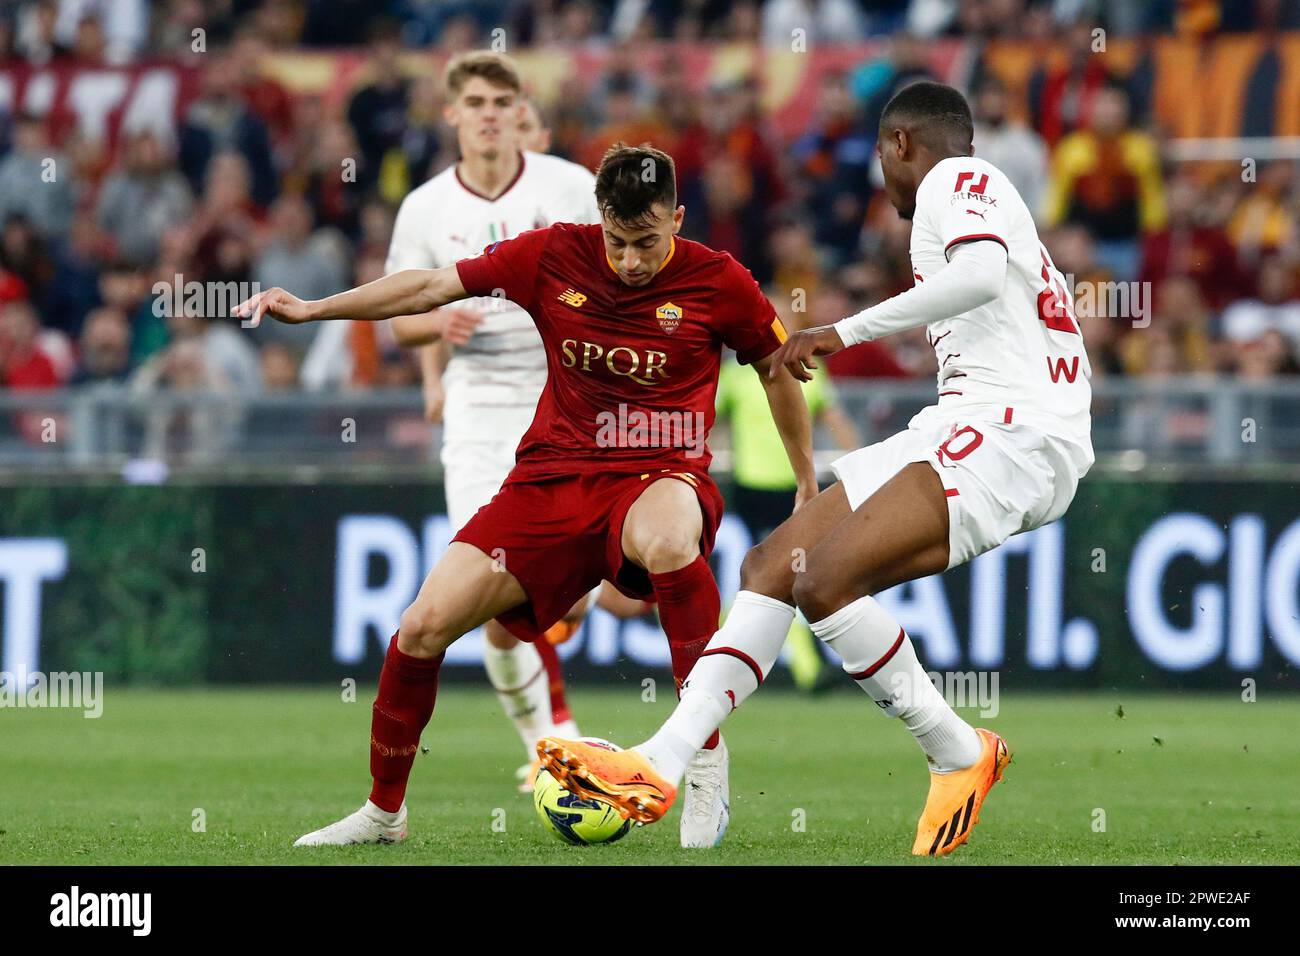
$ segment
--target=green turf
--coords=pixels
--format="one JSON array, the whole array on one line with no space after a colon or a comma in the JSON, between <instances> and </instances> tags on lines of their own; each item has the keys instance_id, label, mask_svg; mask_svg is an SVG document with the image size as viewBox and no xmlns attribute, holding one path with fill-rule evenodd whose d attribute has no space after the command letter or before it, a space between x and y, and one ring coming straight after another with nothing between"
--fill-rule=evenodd
<instances>
[{"instance_id":1,"label":"green turf","mask_svg":"<svg viewBox=\"0 0 1300 956\"><path fill-rule=\"evenodd\" d=\"M608 847L571 848L544 832L527 797L513 792L512 775L523 750L486 689L445 687L412 778L410 840L401 846L291 849L293 839L356 808L366 795L370 690L348 704L331 688L158 691L108 689L100 720L60 710L0 710L0 863L173 864L392 863L621 864L724 862L733 864L1292 863L1300 856L1300 697L1244 703L1235 695L1025 695L1003 690L1000 715L982 722L1005 734L1016 754L1005 779L992 793L970 844L946 861L914 861L907 854L927 782L924 762L905 730L853 692L810 698L772 690L758 695L725 726L732 753L732 826L724 847L710 853L677 847L677 813ZM667 703L644 704L638 686L622 691L578 691L572 696L583 731L629 744L644 737L667 712ZM196 807L206 814L206 833L191 828ZM1096 809L1105 811L1105 832L1093 831Z\"/></svg>"}]
</instances>

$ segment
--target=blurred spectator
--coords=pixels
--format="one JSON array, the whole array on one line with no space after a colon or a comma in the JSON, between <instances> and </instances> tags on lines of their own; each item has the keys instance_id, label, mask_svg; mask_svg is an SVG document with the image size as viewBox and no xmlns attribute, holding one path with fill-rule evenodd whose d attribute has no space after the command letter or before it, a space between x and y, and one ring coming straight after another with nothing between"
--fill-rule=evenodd
<instances>
[{"instance_id":1,"label":"blurred spectator","mask_svg":"<svg viewBox=\"0 0 1300 956\"><path fill-rule=\"evenodd\" d=\"M983 81L971 100L974 122L974 154L990 162L1005 174L1020 194L1029 209L1036 217L1041 215L1047 179L1048 157L1045 143L1039 135L1011 115L1006 89L999 80L991 76Z\"/></svg>"},{"instance_id":2,"label":"blurred spectator","mask_svg":"<svg viewBox=\"0 0 1300 956\"><path fill-rule=\"evenodd\" d=\"M159 459L182 457L199 458L217 456L230 440L237 410L220 402L219 397L231 392L231 382L206 358L201 339L193 336L179 339L154 356L131 377L129 387L133 395L144 400L144 434L141 457ZM158 392L194 395L199 400L194 404L147 401Z\"/></svg>"},{"instance_id":3,"label":"blurred spectator","mask_svg":"<svg viewBox=\"0 0 1300 956\"><path fill-rule=\"evenodd\" d=\"M37 314L28 302L13 301L0 308L0 383L11 390L29 390L56 387L60 382L53 360L41 347L39 340L41 328Z\"/></svg>"},{"instance_id":4,"label":"blurred spectator","mask_svg":"<svg viewBox=\"0 0 1300 956\"><path fill-rule=\"evenodd\" d=\"M201 191L214 158L225 151L239 152L248 166L251 196L261 205L268 205L279 192L267 127L245 103L240 92L236 61L228 53L217 51L207 54L207 65L202 74L202 88L199 97L190 105L180 132L180 165L192 189Z\"/></svg>"},{"instance_id":5,"label":"blurred spectator","mask_svg":"<svg viewBox=\"0 0 1300 956\"><path fill-rule=\"evenodd\" d=\"M268 242L253 264L253 279L262 289L279 286L294 290L295 294L306 299L322 298L347 288L347 270L340 237L314 231L313 212L308 203L299 196L284 196L272 208ZM259 342L277 340L286 343L301 354L305 352L317 330L309 326L289 326L278 323L263 323L253 334Z\"/></svg>"},{"instance_id":6,"label":"blurred spectator","mask_svg":"<svg viewBox=\"0 0 1300 956\"><path fill-rule=\"evenodd\" d=\"M368 82L354 94L347 107L347 115L360 150L359 180L367 189L379 181L391 153L393 162L402 163L400 149L406 124L409 84L401 69L400 58L402 50L399 37L392 29L384 28L376 31L372 37L369 50ZM400 201L401 195L387 197L394 202Z\"/></svg>"},{"instance_id":7,"label":"blurred spectator","mask_svg":"<svg viewBox=\"0 0 1300 956\"><path fill-rule=\"evenodd\" d=\"M120 170L109 177L102 188L97 208L99 226L115 237L118 253L129 261L144 264L156 257L163 230L186 219L192 209L192 195L184 178L173 166L154 133L148 130L125 136L123 143L124 161Z\"/></svg>"},{"instance_id":8,"label":"blurred spectator","mask_svg":"<svg viewBox=\"0 0 1300 956\"><path fill-rule=\"evenodd\" d=\"M79 344L79 359L68 384L75 385L109 382L125 382L131 369L131 331L129 322L121 310L109 306L93 310L86 316Z\"/></svg>"},{"instance_id":9,"label":"blurred spectator","mask_svg":"<svg viewBox=\"0 0 1300 956\"><path fill-rule=\"evenodd\" d=\"M1097 92L1088 128L1065 136L1057 147L1053 162L1055 178L1048 198L1047 219L1050 225L1063 222L1080 224L1087 228L1096 241L1094 254L1098 263L1108 269L1116 280L1125 281L1136 276L1140 233L1162 228L1166 217L1163 184L1157 144L1148 132L1130 127L1126 94L1119 88L1111 85Z\"/></svg>"},{"instance_id":10,"label":"blurred spectator","mask_svg":"<svg viewBox=\"0 0 1300 956\"><path fill-rule=\"evenodd\" d=\"M903 87L916 80L932 78L927 61L927 47L915 37L903 33L891 36L887 56L869 61L855 70L850 78L850 86L856 98L862 102L865 126L870 131L878 130L881 116L888 101Z\"/></svg>"},{"instance_id":11,"label":"blurred spectator","mask_svg":"<svg viewBox=\"0 0 1300 956\"><path fill-rule=\"evenodd\" d=\"M194 343L202 363L205 377L220 382L222 388L241 394L258 391L262 380L258 351L247 336L232 319L209 319L193 315L185 310L167 319L169 345L150 360L156 373L167 367L167 362L175 360L174 356L177 346L183 343ZM170 352L174 354L170 359L166 354Z\"/></svg>"},{"instance_id":12,"label":"blurred spectator","mask_svg":"<svg viewBox=\"0 0 1300 956\"><path fill-rule=\"evenodd\" d=\"M262 388L267 391L290 391L298 388L298 360L294 352L282 344L273 342L268 344L260 350L260 368Z\"/></svg>"},{"instance_id":13,"label":"blurred spectator","mask_svg":"<svg viewBox=\"0 0 1300 956\"><path fill-rule=\"evenodd\" d=\"M1296 210L1293 206L1294 163L1276 162L1266 165L1259 173L1258 182L1246 186L1245 195L1228 223L1228 233L1236 247L1243 263L1253 270L1261 259L1297 241L1300 235L1297 231Z\"/></svg>"},{"instance_id":14,"label":"blurred spectator","mask_svg":"<svg viewBox=\"0 0 1300 956\"><path fill-rule=\"evenodd\" d=\"M816 239L819 244L834 250L840 262L856 252L871 191L868 175L874 156L877 131L867 127L842 73L832 72L823 76L819 84L817 105L808 130L792 144L791 153L805 198L804 202L816 225Z\"/></svg>"},{"instance_id":15,"label":"blurred spectator","mask_svg":"<svg viewBox=\"0 0 1300 956\"><path fill-rule=\"evenodd\" d=\"M1051 148L1068 133L1089 126L1098 96L1110 80L1103 58L1095 49L1094 24L1086 18L1070 24L1065 33L1066 53L1065 61L1054 65L1050 59L1037 67L1029 79L1028 96L1032 124Z\"/></svg>"},{"instance_id":16,"label":"blurred spectator","mask_svg":"<svg viewBox=\"0 0 1300 956\"><path fill-rule=\"evenodd\" d=\"M150 32L150 5L144 0L60 0L55 35L59 42L77 47L79 58L84 58L93 50L97 50L96 59L102 58L112 63L122 63L129 60L144 47Z\"/></svg>"},{"instance_id":17,"label":"blurred spectator","mask_svg":"<svg viewBox=\"0 0 1300 956\"><path fill-rule=\"evenodd\" d=\"M746 264L761 284L768 279L770 267L765 239L770 211L783 201L786 194L775 152L762 125L756 97L757 89L752 79L716 86L705 100L701 120L684 131L674 157L678 162L679 200L695 213L687 216L683 231L688 238L699 239L714 248L729 252Z\"/></svg>"},{"instance_id":18,"label":"blurred spectator","mask_svg":"<svg viewBox=\"0 0 1300 956\"><path fill-rule=\"evenodd\" d=\"M215 157L209 167L202 203L192 222L174 234L181 248L174 250L182 260L192 254L191 278L212 281L251 281L251 240L264 218L264 212L251 195L247 161L237 152L226 152Z\"/></svg>"},{"instance_id":19,"label":"blurred spectator","mask_svg":"<svg viewBox=\"0 0 1300 956\"><path fill-rule=\"evenodd\" d=\"M47 245L30 221L19 213L6 219L0 229L0 267L21 280L27 296L38 306L44 302L49 291L56 269Z\"/></svg>"},{"instance_id":20,"label":"blurred spectator","mask_svg":"<svg viewBox=\"0 0 1300 956\"><path fill-rule=\"evenodd\" d=\"M1220 309L1239 293L1244 281L1238 267L1236 253L1223 227L1209 218L1206 188L1189 175L1180 175L1172 181L1167 192L1168 221L1164 227L1148 233L1143 242L1139 279L1158 292L1167 278L1183 275L1195 281L1203 298L1215 309Z\"/></svg>"},{"instance_id":21,"label":"blurred spectator","mask_svg":"<svg viewBox=\"0 0 1300 956\"><path fill-rule=\"evenodd\" d=\"M603 87L603 93L592 97L592 103L599 104L598 113L603 121L591 131L574 160L589 169L595 169L611 143L618 142L637 144L648 142L672 154L676 151L666 128L648 110L653 91L647 86L643 77L632 71L621 70L609 76Z\"/></svg>"},{"instance_id":22,"label":"blurred spectator","mask_svg":"<svg viewBox=\"0 0 1300 956\"><path fill-rule=\"evenodd\" d=\"M1157 297L1158 304L1147 328L1129 328L1120 342L1119 350L1127 375L1145 375L1158 370L1171 373L1208 373L1213 371L1209 312L1197 286L1189 277L1174 277L1163 282ZM1111 317L1124 320L1128 317Z\"/></svg>"},{"instance_id":23,"label":"blurred spectator","mask_svg":"<svg viewBox=\"0 0 1300 956\"><path fill-rule=\"evenodd\" d=\"M1280 332L1294 349L1300 349L1300 300L1297 296L1295 277L1290 267L1280 258L1275 257L1265 261L1259 272L1258 293L1256 297L1235 302L1226 309L1222 318L1222 329L1227 339L1238 343L1254 341L1272 331Z\"/></svg>"},{"instance_id":24,"label":"blurred spectator","mask_svg":"<svg viewBox=\"0 0 1300 956\"><path fill-rule=\"evenodd\" d=\"M885 299L883 277L870 265L861 266L856 276L847 269L844 274L850 283L846 285L838 281L830 281L822 284L813 298L810 325L830 324L852 315ZM825 359L827 370L836 379L907 378L911 374L895 358L891 349L892 343L874 341L864 343L852 349L847 349Z\"/></svg>"},{"instance_id":25,"label":"blurred spectator","mask_svg":"<svg viewBox=\"0 0 1300 956\"><path fill-rule=\"evenodd\" d=\"M62 42L56 33L59 20L59 0L38 0L19 9L16 47L27 61L35 66L42 66L53 60L68 55L71 44Z\"/></svg>"},{"instance_id":26,"label":"blurred spectator","mask_svg":"<svg viewBox=\"0 0 1300 956\"><path fill-rule=\"evenodd\" d=\"M40 234L53 239L62 238L66 233L76 206L76 183L68 157L50 145L44 121L35 115L23 114L16 120L12 149L0 162L0 222L20 215L34 225Z\"/></svg>"},{"instance_id":27,"label":"blurred spectator","mask_svg":"<svg viewBox=\"0 0 1300 956\"><path fill-rule=\"evenodd\" d=\"M410 385L420 381L415 372L414 352L396 348L390 323L357 322L324 323L302 363L300 378L303 387L309 390L365 389L385 385ZM352 283L359 285L381 278L385 273L386 250L377 247L357 262ZM391 370L392 365L401 365L404 371Z\"/></svg>"},{"instance_id":28,"label":"blurred spectator","mask_svg":"<svg viewBox=\"0 0 1300 956\"><path fill-rule=\"evenodd\" d=\"M1300 373L1293 347L1279 330L1271 329L1254 338L1236 343L1233 353L1234 363L1230 369L1237 377L1246 380L1265 380L1280 376L1293 376Z\"/></svg>"},{"instance_id":29,"label":"blurred spectator","mask_svg":"<svg viewBox=\"0 0 1300 956\"><path fill-rule=\"evenodd\" d=\"M287 89L280 82L269 75L266 68L273 55L266 38L256 28L244 27L236 32L230 51L231 68L236 78L238 92L246 104L265 126L277 152L285 148L292 138L295 131L294 101Z\"/></svg>"},{"instance_id":30,"label":"blurred spectator","mask_svg":"<svg viewBox=\"0 0 1300 956\"><path fill-rule=\"evenodd\" d=\"M67 240L56 254L53 273L40 306L42 317L47 326L61 330L75 338L80 334L83 319L91 309L99 303L98 284L100 271L110 252L110 241L89 217L79 217L73 221Z\"/></svg>"}]
</instances>

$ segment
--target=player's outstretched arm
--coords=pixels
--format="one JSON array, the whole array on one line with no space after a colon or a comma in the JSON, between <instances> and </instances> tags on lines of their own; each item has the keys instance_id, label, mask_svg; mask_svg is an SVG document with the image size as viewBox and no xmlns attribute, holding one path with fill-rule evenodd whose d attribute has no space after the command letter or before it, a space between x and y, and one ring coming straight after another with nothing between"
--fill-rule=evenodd
<instances>
[{"instance_id":1,"label":"player's outstretched arm","mask_svg":"<svg viewBox=\"0 0 1300 956\"><path fill-rule=\"evenodd\" d=\"M455 265L438 269L413 269L400 271L347 291L318 300L305 301L277 287L259 293L236 306L231 314L250 321L250 327L257 327L265 315L287 324L338 319L377 321L398 316L426 312L462 298L467 295Z\"/></svg>"},{"instance_id":2,"label":"player's outstretched arm","mask_svg":"<svg viewBox=\"0 0 1300 956\"><path fill-rule=\"evenodd\" d=\"M783 373L779 364L775 360L780 350L752 364L764 387L769 407L797 481L795 510L819 494L813 457L811 416L801 387L794 378Z\"/></svg>"},{"instance_id":3,"label":"player's outstretched arm","mask_svg":"<svg viewBox=\"0 0 1300 956\"><path fill-rule=\"evenodd\" d=\"M918 326L963 314L992 301L1002 293L1008 267L1008 252L1000 240L986 238L953 246L948 264L929 277L906 291L834 324L833 328L846 347Z\"/></svg>"}]
</instances>

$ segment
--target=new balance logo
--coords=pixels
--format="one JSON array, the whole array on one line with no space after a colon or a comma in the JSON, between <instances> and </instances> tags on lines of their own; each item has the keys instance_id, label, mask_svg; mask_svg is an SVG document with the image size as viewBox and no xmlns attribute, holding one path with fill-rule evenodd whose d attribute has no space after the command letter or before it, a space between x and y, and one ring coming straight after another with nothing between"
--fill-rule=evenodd
<instances>
[{"instance_id":1,"label":"new balance logo","mask_svg":"<svg viewBox=\"0 0 1300 956\"><path fill-rule=\"evenodd\" d=\"M558 300L572 307L577 308L581 307L587 299L586 295L571 288L569 288L558 296Z\"/></svg>"}]
</instances>

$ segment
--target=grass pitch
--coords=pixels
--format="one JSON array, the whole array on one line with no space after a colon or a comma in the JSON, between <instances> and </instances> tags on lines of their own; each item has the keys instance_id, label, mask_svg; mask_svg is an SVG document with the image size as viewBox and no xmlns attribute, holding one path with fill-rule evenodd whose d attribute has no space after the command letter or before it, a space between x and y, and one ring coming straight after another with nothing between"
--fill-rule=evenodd
<instances>
[{"instance_id":1,"label":"grass pitch","mask_svg":"<svg viewBox=\"0 0 1300 956\"><path fill-rule=\"evenodd\" d=\"M344 704L336 687L165 691L108 689L101 719L66 710L0 710L0 864L910 864L1283 864L1300 860L1300 697L1286 696L1243 704L1237 695L1021 694L1004 690L998 717L968 720L1002 732L1016 754L1003 782L993 789L970 843L945 860L914 860L908 853L928 783L923 757L902 726L881 716L865 697L848 691L812 698L766 689L726 723L732 755L732 824L724 846L712 852L679 849L676 807L666 820L605 847L575 848L560 844L536 819L530 797L514 792L513 772L523 759L523 749L487 688L445 686L412 776L410 840L399 846L292 849L293 839L360 806L368 790L369 687ZM668 712L668 703L642 704L637 688L577 691L571 696L582 731L631 745L651 732Z\"/></svg>"}]
</instances>

